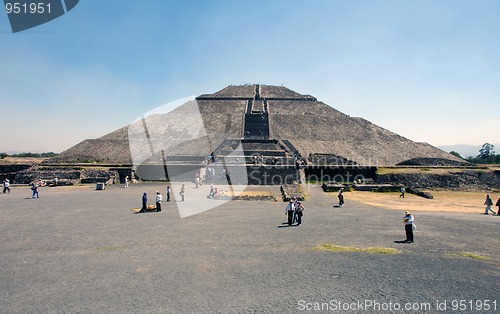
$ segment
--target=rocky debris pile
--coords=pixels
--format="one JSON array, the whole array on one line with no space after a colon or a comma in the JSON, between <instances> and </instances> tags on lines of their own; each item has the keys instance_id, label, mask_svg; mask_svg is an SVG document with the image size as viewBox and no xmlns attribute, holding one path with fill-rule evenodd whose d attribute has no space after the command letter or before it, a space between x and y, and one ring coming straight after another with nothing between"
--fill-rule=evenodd
<instances>
[{"instance_id":1,"label":"rocky debris pile","mask_svg":"<svg viewBox=\"0 0 500 314\"><path fill-rule=\"evenodd\" d=\"M359 191L384 192L399 192L401 187L396 185L390 184L354 184L353 186L354 190Z\"/></svg>"},{"instance_id":2,"label":"rocky debris pile","mask_svg":"<svg viewBox=\"0 0 500 314\"><path fill-rule=\"evenodd\" d=\"M17 172L14 179L14 184L29 184L35 181L43 181L50 185L73 185L78 184L81 175L81 171L73 169L63 169L53 168L47 167L34 166L27 169Z\"/></svg>"},{"instance_id":3,"label":"rocky debris pile","mask_svg":"<svg viewBox=\"0 0 500 314\"><path fill-rule=\"evenodd\" d=\"M407 188L406 190L408 193L415 194L415 195L429 199L433 199L433 195L429 192L422 191L414 188Z\"/></svg>"},{"instance_id":4,"label":"rocky debris pile","mask_svg":"<svg viewBox=\"0 0 500 314\"><path fill-rule=\"evenodd\" d=\"M130 156L129 141L126 133L122 132L123 128L113 133L118 133L122 134L123 138L116 139L114 138L106 138L113 135L112 133L97 139L89 139L85 140L56 156L45 161L46 164L63 163L81 163L85 164L96 163L127 164L131 164L132 160Z\"/></svg>"},{"instance_id":5,"label":"rocky debris pile","mask_svg":"<svg viewBox=\"0 0 500 314\"><path fill-rule=\"evenodd\" d=\"M323 183L322 188L324 192L337 192L342 188L347 191L351 191L353 190L357 191L384 192L400 192L401 185L396 185L387 183L385 184L355 184L346 186L338 184L332 183ZM406 192L420 196L428 199L432 199L433 195L431 193L422 191L416 188L406 188Z\"/></svg>"},{"instance_id":6,"label":"rocky debris pile","mask_svg":"<svg viewBox=\"0 0 500 314\"><path fill-rule=\"evenodd\" d=\"M75 185L81 183L91 183L104 182L107 184L119 183L119 176L117 171L111 170L113 171L102 169L85 169L52 167L34 166L27 169L17 172L13 183L20 184L29 184L35 181L43 181L52 186L71 185Z\"/></svg>"},{"instance_id":7,"label":"rocky debris pile","mask_svg":"<svg viewBox=\"0 0 500 314\"><path fill-rule=\"evenodd\" d=\"M345 185L334 182L323 182L321 186L324 192L336 192L340 190L341 188L346 189L346 187Z\"/></svg>"},{"instance_id":8,"label":"rocky debris pile","mask_svg":"<svg viewBox=\"0 0 500 314\"><path fill-rule=\"evenodd\" d=\"M81 171L80 183L92 183L105 182L107 185L119 183L119 176L118 172L114 170L110 170L106 171L104 170L90 169L86 169Z\"/></svg>"},{"instance_id":9,"label":"rocky debris pile","mask_svg":"<svg viewBox=\"0 0 500 314\"><path fill-rule=\"evenodd\" d=\"M471 170L473 171L453 172L446 174L407 173L396 173L377 175L377 183L382 184L388 184L403 185L410 188L417 189L427 189L444 188L454 190L460 190L464 191L471 190L480 190L489 189L491 190L500 189L500 177L496 174L494 172L481 170Z\"/></svg>"},{"instance_id":10,"label":"rocky debris pile","mask_svg":"<svg viewBox=\"0 0 500 314\"><path fill-rule=\"evenodd\" d=\"M430 166L453 167L470 167L472 166L469 162L465 161L461 161L439 158L414 158L402 162L397 164L399 166Z\"/></svg>"},{"instance_id":11,"label":"rocky debris pile","mask_svg":"<svg viewBox=\"0 0 500 314\"><path fill-rule=\"evenodd\" d=\"M283 201L287 202L291 199L295 198L299 201L303 201L306 199L305 198L297 183L293 183L295 184L291 184L281 185L280 189L282 194Z\"/></svg>"}]
</instances>

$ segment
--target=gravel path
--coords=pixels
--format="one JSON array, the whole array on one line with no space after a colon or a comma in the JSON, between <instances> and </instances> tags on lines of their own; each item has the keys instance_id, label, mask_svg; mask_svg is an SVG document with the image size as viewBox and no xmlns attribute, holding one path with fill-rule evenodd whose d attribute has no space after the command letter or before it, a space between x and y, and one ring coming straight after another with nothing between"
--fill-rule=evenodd
<instances>
[{"instance_id":1,"label":"gravel path","mask_svg":"<svg viewBox=\"0 0 500 314\"><path fill-rule=\"evenodd\" d=\"M222 313L301 312L320 307L331 310L344 306L354 309L369 312L390 312L398 304L403 308L407 303L422 312L435 313L437 302L447 301L447 313L470 313L472 304L467 303L464 311L452 311L453 300L473 301L496 300L496 312L500 311L500 264L498 230L500 218L478 214L421 212L414 215L417 226L414 244L398 244L393 241L404 239L402 212L377 208L347 200L343 208L333 208L333 199L314 186L308 190L302 227L287 227L283 202L231 201L199 214L180 219L175 202L163 203L162 213L133 214L129 209L140 206L142 192L147 191L151 201L156 190L164 191L164 185L145 183L126 188L115 186L97 192L91 186L67 188L41 188L40 199L32 199L28 188L14 188L10 194L0 194L0 313L197 313L218 312ZM380 246L399 249L402 253L395 255L320 252L312 250L314 246L325 243L362 247ZM487 256L490 260L476 260L460 256L463 250ZM185 202L198 201L189 198L190 193L204 195L204 190L193 190L189 184ZM364 302L378 302L382 311L375 311ZM279 199L279 187L265 187ZM260 190L264 187L251 187Z\"/></svg>"}]
</instances>

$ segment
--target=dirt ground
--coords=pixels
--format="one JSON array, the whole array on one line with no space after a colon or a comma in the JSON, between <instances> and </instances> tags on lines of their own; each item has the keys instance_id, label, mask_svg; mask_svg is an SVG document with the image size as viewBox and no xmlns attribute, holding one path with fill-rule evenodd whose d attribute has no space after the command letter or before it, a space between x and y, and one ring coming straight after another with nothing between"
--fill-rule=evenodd
<instances>
[{"instance_id":1,"label":"dirt ground","mask_svg":"<svg viewBox=\"0 0 500 314\"><path fill-rule=\"evenodd\" d=\"M353 200L360 202L364 204L381 208L395 210L425 211L432 212L456 212L476 214L479 213L484 213L485 192L436 191L430 191L434 198L428 199L411 194L406 193L404 199L399 197L400 192L392 192L382 193L358 191L345 192L346 202ZM490 195L495 203L500 195ZM336 199L337 195L335 192L330 195ZM495 207L493 209L497 212L499 208Z\"/></svg>"},{"instance_id":2,"label":"dirt ground","mask_svg":"<svg viewBox=\"0 0 500 314\"><path fill-rule=\"evenodd\" d=\"M49 158L20 157L5 157L7 158L0 159L0 165L4 165L21 164L39 164Z\"/></svg>"},{"instance_id":3,"label":"dirt ground","mask_svg":"<svg viewBox=\"0 0 500 314\"><path fill-rule=\"evenodd\" d=\"M209 185L198 188L187 182L185 202L179 202L174 188L171 202L163 201L161 213L133 214L130 209L141 205L143 192L151 196L148 205L153 204L155 191L164 191L166 184L145 182L139 184L107 186L105 190L95 190L95 185L68 187L41 187L39 199L32 199L29 186L13 186L11 193L0 194L0 313L303 313L316 304L364 304L373 300L380 304L399 304L402 311L382 311L369 308L355 312L458 313L450 307L459 300L470 300L471 309L460 313L478 312L486 303L498 305L500 266L500 240L497 236L500 218L482 215L483 195L470 196L470 204L476 206L476 214L423 211L416 215L415 243L404 243L403 213L361 203L354 198L384 204L386 208L395 209L398 204L412 206L443 202L437 193L434 201L410 195L403 200L395 193L378 193L346 192L346 204L341 208L336 207L336 193L324 193L319 184L303 188L310 195L304 202L305 210L301 226L287 226L286 203L279 200L279 186L251 186L246 189L259 194L266 190L280 201L222 201L208 200ZM183 217L180 212L187 206L199 207L214 204L210 210ZM403 311L405 305L417 306L419 310ZM436 307L438 303L449 302L446 310ZM314 250L318 246L335 250Z\"/></svg>"}]
</instances>

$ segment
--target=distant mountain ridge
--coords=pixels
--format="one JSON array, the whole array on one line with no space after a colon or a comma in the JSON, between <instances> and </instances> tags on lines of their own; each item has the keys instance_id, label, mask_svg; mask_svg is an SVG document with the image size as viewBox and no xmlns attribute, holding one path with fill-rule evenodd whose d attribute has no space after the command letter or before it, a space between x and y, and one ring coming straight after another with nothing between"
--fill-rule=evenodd
<instances>
[{"instance_id":1,"label":"distant mountain ridge","mask_svg":"<svg viewBox=\"0 0 500 314\"><path fill-rule=\"evenodd\" d=\"M461 156L465 158L468 157L475 157L479 155L479 151L482 147L483 144L479 145L461 144L457 144L453 145L448 145L436 146L439 148L447 152L449 152L453 151L458 152ZM498 153L496 154L500 153L500 143L489 143L495 146L495 151Z\"/></svg>"}]
</instances>

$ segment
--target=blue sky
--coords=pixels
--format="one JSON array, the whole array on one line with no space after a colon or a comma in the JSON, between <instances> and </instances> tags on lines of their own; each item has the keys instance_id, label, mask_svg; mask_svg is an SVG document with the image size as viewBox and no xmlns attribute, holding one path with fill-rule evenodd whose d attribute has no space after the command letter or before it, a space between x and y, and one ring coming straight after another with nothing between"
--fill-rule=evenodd
<instances>
[{"instance_id":1,"label":"blue sky","mask_svg":"<svg viewBox=\"0 0 500 314\"><path fill-rule=\"evenodd\" d=\"M309 94L350 116L359 116L410 139L435 145L500 143L499 115L500 108L500 1L337 1L333 0L291 1L164 1L82 0L75 8L60 18L26 31L12 34L6 13L0 11L0 105L3 135L0 141L0 151L62 151L87 138L96 138L128 124L143 113L171 101L188 96L215 92L231 84L255 83L284 85L300 93Z\"/></svg>"}]
</instances>

